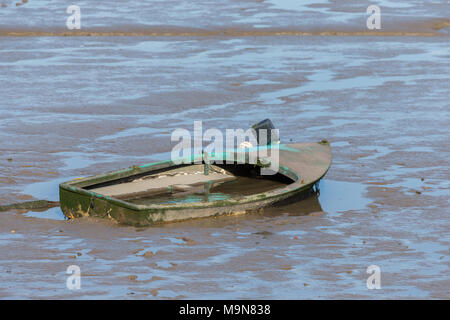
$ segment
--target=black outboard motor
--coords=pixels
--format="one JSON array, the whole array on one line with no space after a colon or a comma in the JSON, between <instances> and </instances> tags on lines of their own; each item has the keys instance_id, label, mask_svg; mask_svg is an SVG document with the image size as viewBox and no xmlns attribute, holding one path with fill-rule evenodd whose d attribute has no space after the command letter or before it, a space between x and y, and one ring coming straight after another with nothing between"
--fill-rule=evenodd
<instances>
[{"instance_id":1,"label":"black outboard motor","mask_svg":"<svg viewBox=\"0 0 450 320\"><path fill-rule=\"evenodd\" d=\"M270 119L266 119L262 121L252 126L252 127L256 132L256 138L258 142L258 145L262 146L261 142L262 144L260 137L260 129L265 129L267 133L267 144L265 145L270 145L273 143L279 143L280 140L277 132L271 130L275 130L275 128L271 120Z\"/></svg>"}]
</instances>

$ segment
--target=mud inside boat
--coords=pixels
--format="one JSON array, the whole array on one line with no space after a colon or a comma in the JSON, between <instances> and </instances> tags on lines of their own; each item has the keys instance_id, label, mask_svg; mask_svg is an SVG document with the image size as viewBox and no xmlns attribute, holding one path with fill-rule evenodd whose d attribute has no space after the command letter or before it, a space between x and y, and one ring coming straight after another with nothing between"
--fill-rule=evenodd
<instances>
[{"instance_id":1,"label":"mud inside boat","mask_svg":"<svg viewBox=\"0 0 450 320\"><path fill-rule=\"evenodd\" d=\"M291 179L281 174L269 175L261 175L259 167L249 164L235 165L210 165L206 171L204 163L195 165L183 165L167 170L152 172L150 174L133 176L86 187L83 189L102 195L122 200L139 205L187 203L202 202L210 202L219 200L238 199L250 195L270 191L292 183Z\"/></svg>"}]
</instances>

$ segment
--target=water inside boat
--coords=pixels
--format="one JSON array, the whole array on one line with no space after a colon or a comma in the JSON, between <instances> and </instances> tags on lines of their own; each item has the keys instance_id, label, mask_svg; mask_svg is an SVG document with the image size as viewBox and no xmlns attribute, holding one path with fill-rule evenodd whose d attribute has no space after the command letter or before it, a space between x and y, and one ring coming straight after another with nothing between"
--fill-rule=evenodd
<instances>
[{"instance_id":1,"label":"water inside boat","mask_svg":"<svg viewBox=\"0 0 450 320\"><path fill-rule=\"evenodd\" d=\"M85 188L102 195L112 197L132 203L141 205L187 203L196 202L208 202L220 200L237 199L254 194L262 193L282 187L292 182L292 180L280 174L269 176L263 176L259 174L260 168L250 165L211 165L208 169L209 173L205 174L205 167L202 163L197 165L182 166L168 170L130 179L115 181L100 185Z\"/></svg>"}]
</instances>

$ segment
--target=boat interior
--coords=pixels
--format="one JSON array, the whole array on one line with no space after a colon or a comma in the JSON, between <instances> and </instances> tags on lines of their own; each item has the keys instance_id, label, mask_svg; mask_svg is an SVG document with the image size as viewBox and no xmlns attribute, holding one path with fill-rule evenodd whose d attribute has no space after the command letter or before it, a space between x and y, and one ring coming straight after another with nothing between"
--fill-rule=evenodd
<instances>
[{"instance_id":1,"label":"boat interior","mask_svg":"<svg viewBox=\"0 0 450 320\"><path fill-rule=\"evenodd\" d=\"M114 180L84 187L84 189L106 196L137 204L147 205L152 204L169 204L185 202L208 202L233 198L238 199L249 195L267 192L290 184L295 181L279 173L272 175L261 175L259 166L248 164L214 164L208 165L200 164L180 165Z\"/></svg>"}]
</instances>

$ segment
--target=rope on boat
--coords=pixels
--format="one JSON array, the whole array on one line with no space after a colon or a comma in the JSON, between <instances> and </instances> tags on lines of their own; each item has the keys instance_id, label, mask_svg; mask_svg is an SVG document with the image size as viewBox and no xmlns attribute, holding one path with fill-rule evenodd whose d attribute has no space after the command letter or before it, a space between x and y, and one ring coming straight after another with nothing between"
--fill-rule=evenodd
<instances>
[{"instance_id":1,"label":"rope on boat","mask_svg":"<svg viewBox=\"0 0 450 320\"><path fill-rule=\"evenodd\" d=\"M11 204L4 206L0 206L0 212L3 212L11 210L24 209L48 209L59 206L60 204L59 202L44 200L38 200L36 201L30 201L18 203Z\"/></svg>"}]
</instances>

